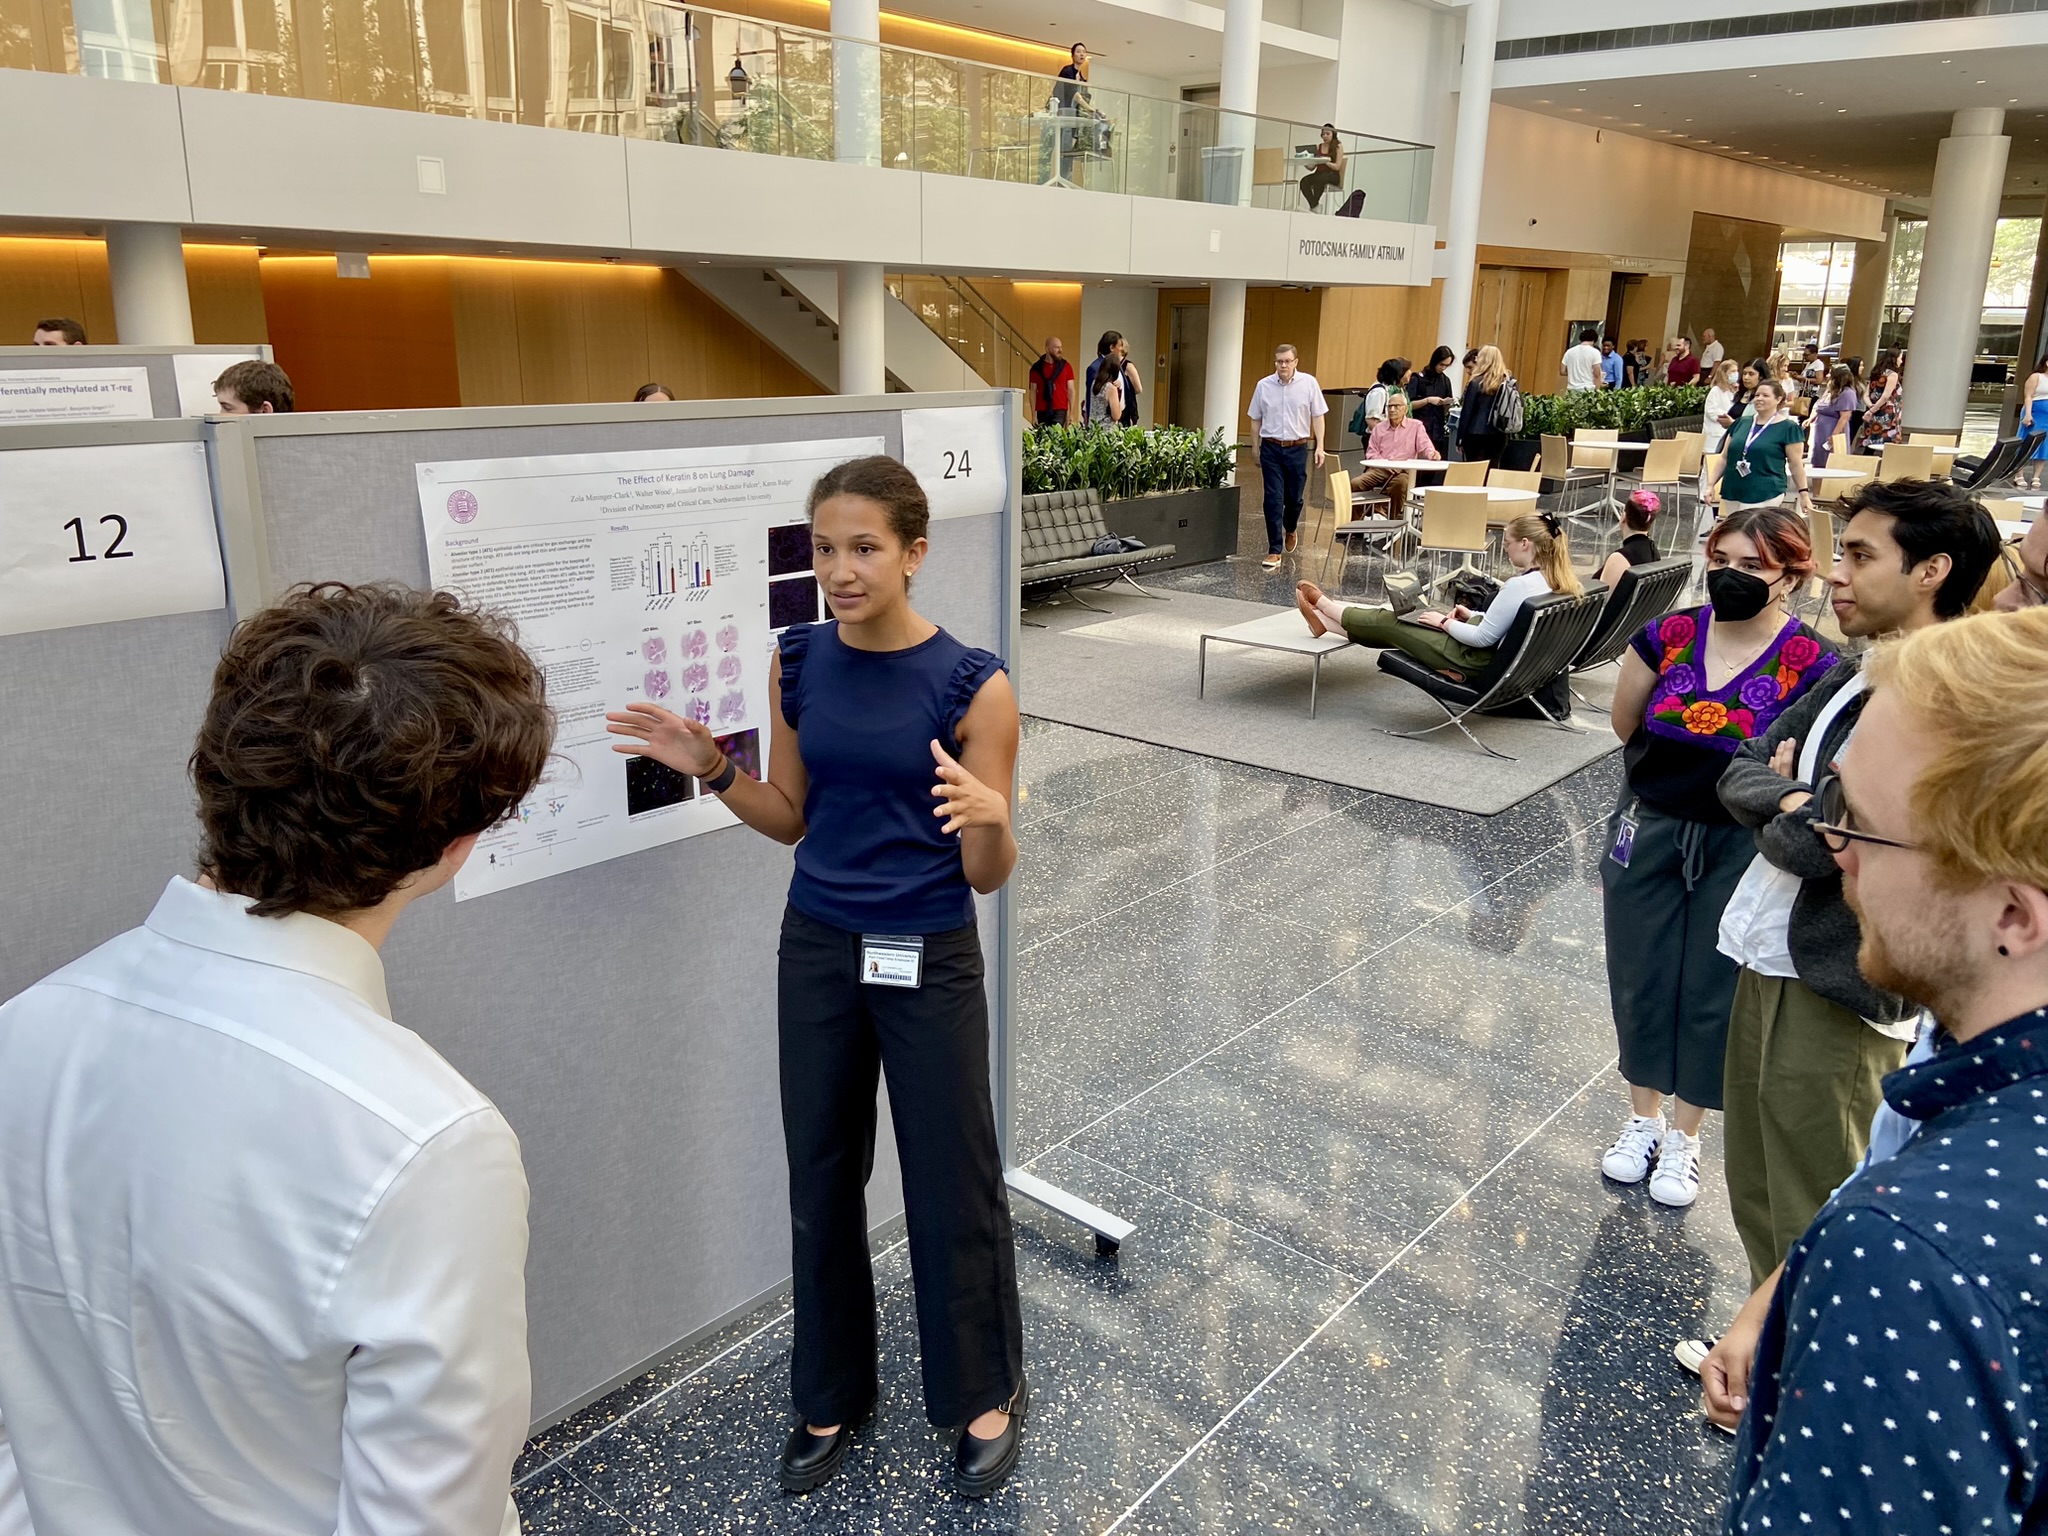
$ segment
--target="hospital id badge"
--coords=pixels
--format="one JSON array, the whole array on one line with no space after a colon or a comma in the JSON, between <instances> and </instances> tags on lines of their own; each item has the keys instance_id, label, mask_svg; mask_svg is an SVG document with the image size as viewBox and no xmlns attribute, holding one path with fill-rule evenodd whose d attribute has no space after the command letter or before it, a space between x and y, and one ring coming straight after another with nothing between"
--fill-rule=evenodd
<instances>
[{"instance_id":1,"label":"hospital id badge","mask_svg":"<svg viewBox=\"0 0 2048 1536\"><path fill-rule=\"evenodd\" d=\"M861 942L861 980L862 984L913 989L920 989L924 941L921 936L863 935Z\"/></svg>"},{"instance_id":2,"label":"hospital id badge","mask_svg":"<svg viewBox=\"0 0 2048 1536\"><path fill-rule=\"evenodd\" d=\"M1633 846L1639 825L1632 811L1621 814L1609 856L1618 866L1625 869L1629 867Z\"/></svg>"},{"instance_id":3,"label":"hospital id badge","mask_svg":"<svg viewBox=\"0 0 2048 1536\"><path fill-rule=\"evenodd\" d=\"M1746 478L1753 472L1747 456L1737 460L1736 467L1739 476Z\"/></svg>"}]
</instances>

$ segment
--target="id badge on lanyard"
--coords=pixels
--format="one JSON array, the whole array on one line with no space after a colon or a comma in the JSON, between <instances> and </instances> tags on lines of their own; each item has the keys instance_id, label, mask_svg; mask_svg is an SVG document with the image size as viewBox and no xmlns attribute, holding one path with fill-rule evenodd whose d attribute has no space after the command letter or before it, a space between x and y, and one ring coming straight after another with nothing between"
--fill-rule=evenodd
<instances>
[{"instance_id":1,"label":"id badge on lanyard","mask_svg":"<svg viewBox=\"0 0 2048 1536\"><path fill-rule=\"evenodd\" d=\"M912 989L920 989L924 939L920 936L863 935L861 941L861 962L860 979L862 984Z\"/></svg>"},{"instance_id":2,"label":"id badge on lanyard","mask_svg":"<svg viewBox=\"0 0 2048 1536\"><path fill-rule=\"evenodd\" d=\"M1608 855L1618 866L1625 869L1629 867L1634 843L1639 827L1638 815L1639 801L1632 801L1630 807L1619 818L1615 835Z\"/></svg>"}]
</instances>

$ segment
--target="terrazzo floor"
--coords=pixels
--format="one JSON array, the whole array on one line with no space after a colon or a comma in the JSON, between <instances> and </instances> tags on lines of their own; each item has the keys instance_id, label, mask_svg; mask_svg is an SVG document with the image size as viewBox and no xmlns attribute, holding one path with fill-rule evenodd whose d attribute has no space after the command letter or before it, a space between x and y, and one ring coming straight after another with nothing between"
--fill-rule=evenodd
<instances>
[{"instance_id":1,"label":"terrazzo floor","mask_svg":"<svg viewBox=\"0 0 2048 1536\"><path fill-rule=\"evenodd\" d=\"M1029 719L1023 752L1018 1149L1029 1169L1139 1226L1116 1258L1097 1258L1088 1232L1021 1202L1014 1206L1032 1406L1019 1474L984 1505L951 1494L948 1450L923 1422L906 1256L896 1232L876 1244L884 1400L839 1477L813 1495L784 1496L772 1474L788 1419L789 1314L776 1301L535 1439L519 1467L517 1497L528 1532L1372 1532L1683 1533L1717 1531L1731 1445L1699 1420L1696 1384L1670 1361L1674 1339L1713 1330L1741 1302L1747 1273L1729 1219L1711 1127L1700 1204L1677 1214L1599 1178L1596 1159L1626 1113L1605 999L1597 869L1619 765L1610 757L1495 818L1467 816Z\"/></svg>"}]
</instances>

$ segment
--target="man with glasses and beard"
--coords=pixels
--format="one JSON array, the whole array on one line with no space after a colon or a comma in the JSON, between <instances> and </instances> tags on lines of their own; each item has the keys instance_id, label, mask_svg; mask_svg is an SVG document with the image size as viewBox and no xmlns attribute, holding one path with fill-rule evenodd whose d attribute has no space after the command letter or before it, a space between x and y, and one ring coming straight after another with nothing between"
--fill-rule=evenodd
<instances>
[{"instance_id":1,"label":"man with glasses and beard","mask_svg":"<svg viewBox=\"0 0 2048 1536\"><path fill-rule=\"evenodd\" d=\"M2048 1231L2041 1190L2048 1166L2048 788L2048 609L1938 624L1878 647L1864 667L1869 699L1838 771L1820 779L1813 831L1834 857L1861 930L1860 969L1872 984L1925 1005L1938 1026L1929 1059L1891 1073L1883 1086L1890 1111L1919 1128L1892 1157L1866 1165L1837 1191L1790 1253L1776 1285L1757 1292L1706 1365L1709 1411L1743 1413L1725 1531L2042 1530L2048 1519L2037 1418L2048 1395L2048 1312L2043 1309Z\"/></svg>"}]
</instances>

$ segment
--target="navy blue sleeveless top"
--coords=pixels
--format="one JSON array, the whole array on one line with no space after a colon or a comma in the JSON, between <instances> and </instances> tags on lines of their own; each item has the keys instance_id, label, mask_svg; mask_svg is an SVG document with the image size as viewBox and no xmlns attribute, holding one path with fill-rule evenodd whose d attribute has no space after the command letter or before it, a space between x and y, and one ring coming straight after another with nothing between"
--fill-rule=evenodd
<instances>
[{"instance_id":1,"label":"navy blue sleeveless top","mask_svg":"<svg viewBox=\"0 0 2048 1536\"><path fill-rule=\"evenodd\" d=\"M942 834L932 789L938 782L929 744L934 739L957 757L955 729L980 687L1005 665L998 656L963 644L942 629L918 645L891 653L850 648L838 637L836 621L790 627L779 637L781 705L786 722L797 730L808 783L804 806L806 834L797 847L789 900L799 911L824 924L855 933L937 934L964 927L973 919L972 892L965 878L958 834Z\"/></svg>"}]
</instances>

